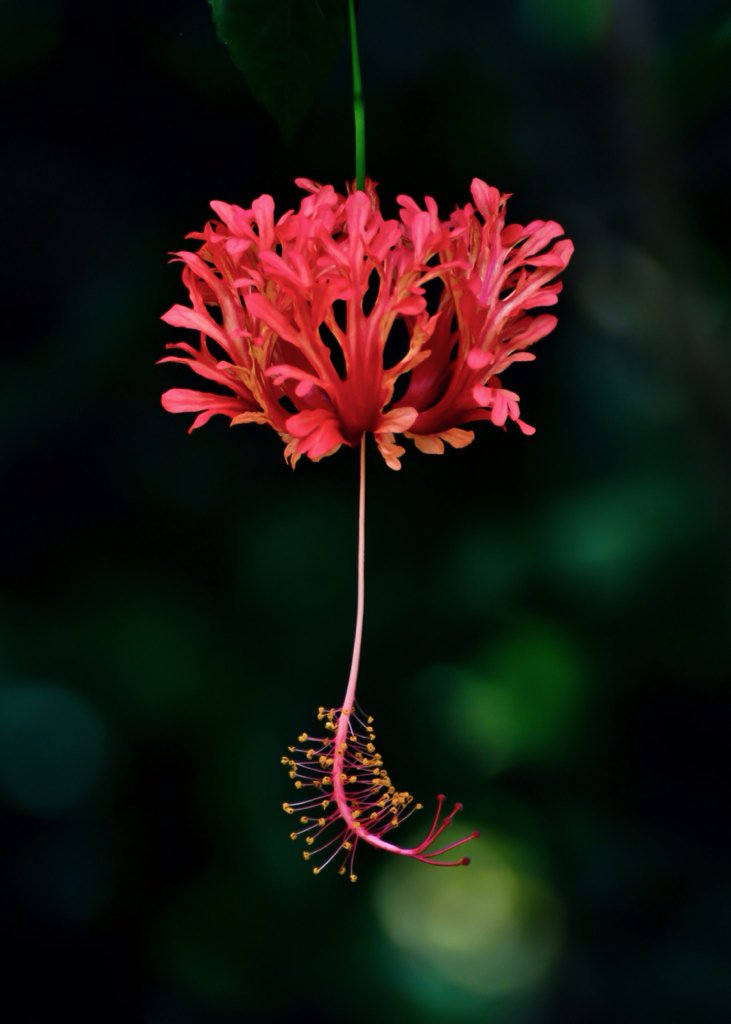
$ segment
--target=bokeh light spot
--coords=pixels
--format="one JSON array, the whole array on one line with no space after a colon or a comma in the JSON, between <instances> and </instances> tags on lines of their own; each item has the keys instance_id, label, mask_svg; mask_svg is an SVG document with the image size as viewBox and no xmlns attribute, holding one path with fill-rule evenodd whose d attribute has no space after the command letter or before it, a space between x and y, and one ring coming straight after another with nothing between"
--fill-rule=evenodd
<instances>
[{"instance_id":1,"label":"bokeh light spot","mask_svg":"<svg viewBox=\"0 0 731 1024\"><path fill-rule=\"evenodd\" d=\"M600 597L616 600L622 595L631 593L652 574L653 566L662 564L667 552L692 537L697 528L693 518L698 509L698 496L692 492L683 492L674 481L658 477L610 481L561 497L547 514L542 546L552 580L573 588L579 584L587 598Z\"/></svg>"},{"instance_id":2,"label":"bokeh light spot","mask_svg":"<svg viewBox=\"0 0 731 1024\"><path fill-rule=\"evenodd\" d=\"M401 976L415 998L423 996L422 985L408 981L428 974L432 979L430 999L440 987L446 999L456 992L482 1003L527 995L543 982L560 948L561 912L557 897L543 880L525 869L518 854L498 836L484 836L474 847L475 856L468 870L415 870L414 866L394 859L385 864L375 889L376 912L385 931L403 959L405 970Z\"/></svg>"},{"instance_id":3,"label":"bokeh light spot","mask_svg":"<svg viewBox=\"0 0 731 1024\"><path fill-rule=\"evenodd\" d=\"M107 738L103 724L98 714L82 697L63 687L53 684L28 683L6 685L0 688L0 793L10 802L28 813L44 816L62 815L85 803L97 788L106 754Z\"/></svg>"},{"instance_id":4,"label":"bokeh light spot","mask_svg":"<svg viewBox=\"0 0 731 1024\"><path fill-rule=\"evenodd\" d=\"M496 639L472 665L436 665L418 677L422 691L425 684L435 695L433 707L455 749L468 756L478 770L492 774L518 764L560 764L583 719L592 680L577 640L549 621L523 617L518 628L512 628Z\"/></svg>"}]
</instances>

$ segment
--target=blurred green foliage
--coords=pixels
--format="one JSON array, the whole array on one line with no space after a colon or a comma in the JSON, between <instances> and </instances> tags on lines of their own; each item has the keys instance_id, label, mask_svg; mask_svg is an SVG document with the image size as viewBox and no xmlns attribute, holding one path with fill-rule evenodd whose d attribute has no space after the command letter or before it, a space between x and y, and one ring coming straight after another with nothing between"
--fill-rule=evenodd
<instances>
[{"instance_id":1,"label":"blurred green foliage","mask_svg":"<svg viewBox=\"0 0 731 1024\"><path fill-rule=\"evenodd\" d=\"M348 5L340 0L208 0L219 38L228 47L232 61L244 75L253 94L267 108L287 137L291 137L293 131L307 111L328 75L331 63L342 47L348 30Z\"/></svg>"},{"instance_id":2,"label":"blurred green foliage","mask_svg":"<svg viewBox=\"0 0 731 1024\"><path fill-rule=\"evenodd\" d=\"M434 194L443 211L466 199L473 174L512 192L511 218L556 217L576 243L554 334L538 345L536 363L510 369L535 438L482 426L472 447L430 460L410 450L399 475L369 457L368 564L362 703L376 718L380 748L392 778L431 809L436 792L464 802L465 827L483 831L469 870L441 871L359 850L357 886L328 873L314 879L295 851L280 804L291 796L279 758L296 733L313 726L317 705L338 702L347 670L354 610L356 452L288 470L274 434L215 422L193 435L158 406L162 389L191 381L155 364L171 334L157 317L184 292L165 255L202 224L212 197L245 204L266 190L283 210L296 201L295 175L342 183L353 174L348 54L343 51L315 107L286 145L218 43L203 0L129 4L108 47L83 2L6 3L0 14L0 83L6 92L3 418L0 446L6 526L0 604L0 892L10 948L4 1003L11 1024L38 1024L72 1011L75 1020L155 1024L365 1020L515 1024L720 1024L728 1019L731 924L730 834L725 777L729 731L729 324L730 25L725 4L617 0L360 4L361 51L368 106L369 166L388 208L397 193Z\"/></svg>"}]
</instances>

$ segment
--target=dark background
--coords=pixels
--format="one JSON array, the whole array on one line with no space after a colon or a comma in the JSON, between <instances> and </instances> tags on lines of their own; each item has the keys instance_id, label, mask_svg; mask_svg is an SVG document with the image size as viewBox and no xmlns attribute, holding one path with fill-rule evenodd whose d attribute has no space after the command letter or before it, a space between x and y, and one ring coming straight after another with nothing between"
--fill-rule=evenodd
<instances>
[{"instance_id":1,"label":"dark background","mask_svg":"<svg viewBox=\"0 0 731 1024\"><path fill-rule=\"evenodd\" d=\"M362 2L361 51L367 99L368 167L390 212L397 193L434 194L443 212L465 202L474 174L512 193L508 219L557 218L576 243L554 334L537 346L537 362L509 370L535 438L482 425L471 448L428 459L410 447L399 475L369 453L368 590L361 701L377 720L380 748L394 780L429 805L439 790L465 803L464 827L483 831L469 870L440 871L363 850L354 887L330 871L314 879L294 848L280 804L291 795L279 757L321 704L337 704L346 679L354 609L357 452L288 470L275 433L253 426L229 430L220 417L192 436L158 404L165 387L195 385L185 370L153 365L176 334L158 316L185 293L166 255L205 220L212 197L247 205L262 191L274 194L280 213L297 200L297 174L342 185L353 173L347 52L290 145L284 143L215 38L204 0L101 6L55 0L15 1L1 6L3 298L2 476L4 523L0 643L0 834L2 929L12 948L3 958L3 1017L8 1023L215 1024L288 1021L561 1024L723 1022L731 1015L731 845L726 781L731 703L729 699L729 230L731 21L726 3L635 0Z\"/></svg>"}]
</instances>

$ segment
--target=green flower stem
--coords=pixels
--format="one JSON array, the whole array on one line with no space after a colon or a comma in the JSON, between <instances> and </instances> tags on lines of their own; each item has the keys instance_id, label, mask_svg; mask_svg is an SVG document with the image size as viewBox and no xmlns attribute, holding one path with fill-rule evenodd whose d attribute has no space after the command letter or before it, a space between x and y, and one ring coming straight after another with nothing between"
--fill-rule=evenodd
<instances>
[{"instance_id":1,"label":"green flower stem","mask_svg":"<svg viewBox=\"0 0 731 1024\"><path fill-rule=\"evenodd\" d=\"M365 110L362 87L356 25L355 6L354 0L348 0L349 6L349 18L353 81L353 98L355 142L356 189L363 190L365 185Z\"/></svg>"}]
</instances>

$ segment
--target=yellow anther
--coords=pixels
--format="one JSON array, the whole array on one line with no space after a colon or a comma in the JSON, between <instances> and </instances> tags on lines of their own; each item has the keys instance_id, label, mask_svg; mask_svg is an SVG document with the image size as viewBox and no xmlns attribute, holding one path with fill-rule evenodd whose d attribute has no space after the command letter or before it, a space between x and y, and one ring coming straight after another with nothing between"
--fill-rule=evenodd
<instances>
[{"instance_id":1,"label":"yellow anther","mask_svg":"<svg viewBox=\"0 0 731 1024\"><path fill-rule=\"evenodd\" d=\"M355 783L357 780L357 776L353 775L351 775L348 780L351 783Z\"/></svg>"},{"instance_id":2,"label":"yellow anther","mask_svg":"<svg viewBox=\"0 0 731 1024\"><path fill-rule=\"evenodd\" d=\"M294 785L296 789L301 789L303 785L302 781L298 780L296 781L295 781Z\"/></svg>"},{"instance_id":3,"label":"yellow anther","mask_svg":"<svg viewBox=\"0 0 731 1024\"><path fill-rule=\"evenodd\" d=\"M305 861L309 860L310 856L310 855L309 851L302 851L302 856Z\"/></svg>"},{"instance_id":4,"label":"yellow anther","mask_svg":"<svg viewBox=\"0 0 731 1024\"><path fill-rule=\"evenodd\" d=\"M289 803L286 802L282 804L282 808L286 813L290 814L294 813L294 810Z\"/></svg>"},{"instance_id":5,"label":"yellow anther","mask_svg":"<svg viewBox=\"0 0 731 1024\"><path fill-rule=\"evenodd\" d=\"M304 742L308 740L308 735L305 731L298 736L298 742Z\"/></svg>"},{"instance_id":6,"label":"yellow anther","mask_svg":"<svg viewBox=\"0 0 731 1024\"><path fill-rule=\"evenodd\" d=\"M298 833L294 832L290 833L290 839L294 841L295 840L298 838Z\"/></svg>"},{"instance_id":7,"label":"yellow anther","mask_svg":"<svg viewBox=\"0 0 731 1024\"><path fill-rule=\"evenodd\" d=\"M357 875L353 874L350 874L350 881L354 883L355 882L357 881Z\"/></svg>"},{"instance_id":8,"label":"yellow anther","mask_svg":"<svg viewBox=\"0 0 731 1024\"><path fill-rule=\"evenodd\" d=\"M372 724L374 720L373 717L374 716L368 716L367 721L368 724Z\"/></svg>"},{"instance_id":9,"label":"yellow anther","mask_svg":"<svg viewBox=\"0 0 731 1024\"><path fill-rule=\"evenodd\" d=\"M290 759L285 756L283 756L280 763L284 765L289 765L290 761Z\"/></svg>"},{"instance_id":10,"label":"yellow anther","mask_svg":"<svg viewBox=\"0 0 731 1024\"><path fill-rule=\"evenodd\" d=\"M305 840L306 844L310 846L314 843L314 839L312 836L308 836Z\"/></svg>"},{"instance_id":11,"label":"yellow anther","mask_svg":"<svg viewBox=\"0 0 731 1024\"><path fill-rule=\"evenodd\" d=\"M320 871L320 868L318 867L313 867L313 873L314 875L318 875Z\"/></svg>"},{"instance_id":12,"label":"yellow anther","mask_svg":"<svg viewBox=\"0 0 731 1024\"><path fill-rule=\"evenodd\" d=\"M419 803L418 802L415 806L416 811L417 810L419 810L423 809L423 804Z\"/></svg>"},{"instance_id":13,"label":"yellow anther","mask_svg":"<svg viewBox=\"0 0 731 1024\"><path fill-rule=\"evenodd\" d=\"M297 775L297 772L295 768L288 773L290 779L295 779Z\"/></svg>"},{"instance_id":14,"label":"yellow anther","mask_svg":"<svg viewBox=\"0 0 731 1024\"><path fill-rule=\"evenodd\" d=\"M317 824L321 827L325 826L326 820L324 817L320 817L317 821Z\"/></svg>"},{"instance_id":15,"label":"yellow anther","mask_svg":"<svg viewBox=\"0 0 731 1024\"><path fill-rule=\"evenodd\" d=\"M310 748L306 752L306 756L307 760L312 760L314 756L314 750Z\"/></svg>"},{"instance_id":16,"label":"yellow anther","mask_svg":"<svg viewBox=\"0 0 731 1024\"><path fill-rule=\"evenodd\" d=\"M350 851L352 848L352 844L350 841L346 841L342 844L342 848L346 851Z\"/></svg>"},{"instance_id":17,"label":"yellow anther","mask_svg":"<svg viewBox=\"0 0 731 1024\"><path fill-rule=\"evenodd\" d=\"M392 827L398 826L399 822L397 817L393 817L391 820L391 823L390 823Z\"/></svg>"},{"instance_id":18,"label":"yellow anther","mask_svg":"<svg viewBox=\"0 0 731 1024\"><path fill-rule=\"evenodd\" d=\"M341 866L338 870L338 874L340 875L344 875L346 872L346 868L343 866Z\"/></svg>"},{"instance_id":19,"label":"yellow anther","mask_svg":"<svg viewBox=\"0 0 731 1024\"><path fill-rule=\"evenodd\" d=\"M289 753L290 752L295 752L295 746L291 745L292 746L288 746Z\"/></svg>"},{"instance_id":20,"label":"yellow anther","mask_svg":"<svg viewBox=\"0 0 731 1024\"><path fill-rule=\"evenodd\" d=\"M331 785L332 781L331 777L329 776L324 776L322 780L322 785Z\"/></svg>"},{"instance_id":21,"label":"yellow anther","mask_svg":"<svg viewBox=\"0 0 731 1024\"><path fill-rule=\"evenodd\" d=\"M321 804L321 805L323 809L327 809L329 805L330 801L328 800L323 800Z\"/></svg>"},{"instance_id":22,"label":"yellow anther","mask_svg":"<svg viewBox=\"0 0 731 1024\"><path fill-rule=\"evenodd\" d=\"M306 824L309 822L309 818L306 816L301 816L300 818L300 822L304 824Z\"/></svg>"}]
</instances>

